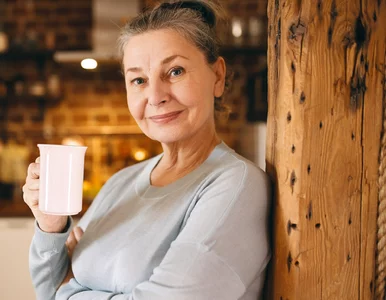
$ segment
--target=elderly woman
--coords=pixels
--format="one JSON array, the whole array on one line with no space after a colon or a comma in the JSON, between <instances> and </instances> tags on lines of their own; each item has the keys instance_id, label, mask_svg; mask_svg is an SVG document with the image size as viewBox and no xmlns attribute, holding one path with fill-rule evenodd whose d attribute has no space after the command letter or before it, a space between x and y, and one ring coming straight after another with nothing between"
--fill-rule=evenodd
<instances>
[{"instance_id":1,"label":"elderly woman","mask_svg":"<svg viewBox=\"0 0 386 300\"><path fill-rule=\"evenodd\" d=\"M38 210L39 162L30 165L26 184L23 189L25 202L29 205L36 219L36 229L30 251L30 270L38 299L133 299L181 299L256 300L261 294L266 266L270 257L267 222L269 191L269 183L265 173L237 154L219 139L215 129L215 112L222 109L222 100L226 79L226 68L224 60L218 53L218 43L215 35L218 6L204 1L181 1L172 3L164 3L134 19L123 30L120 40L128 106L133 117L146 135L162 144L163 154L122 170L110 178L79 222L78 227L71 231L73 222L70 217L45 215Z\"/></svg>"}]
</instances>

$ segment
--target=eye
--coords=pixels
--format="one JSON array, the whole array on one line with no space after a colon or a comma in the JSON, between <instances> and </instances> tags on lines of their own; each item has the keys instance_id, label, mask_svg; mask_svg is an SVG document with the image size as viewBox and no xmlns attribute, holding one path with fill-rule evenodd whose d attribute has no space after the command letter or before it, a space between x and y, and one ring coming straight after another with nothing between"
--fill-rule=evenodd
<instances>
[{"instance_id":1,"label":"eye","mask_svg":"<svg viewBox=\"0 0 386 300\"><path fill-rule=\"evenodd\" d=\"M183 68L179 67L175 68L173 68L169 73L171 77L177 77L183 74L184 70Z\"/></svg>"},{"instance_id":2,"label":"eye","mask_svg":"<svg viewBox=\"0 0 386 300\"><path fill-rule=\"evenodd\" d=\"M142 78L136 78L132 80L131 79L131 83L135 85L141 85L145 83L145 80Z\"/></svg>"}]
</instances>

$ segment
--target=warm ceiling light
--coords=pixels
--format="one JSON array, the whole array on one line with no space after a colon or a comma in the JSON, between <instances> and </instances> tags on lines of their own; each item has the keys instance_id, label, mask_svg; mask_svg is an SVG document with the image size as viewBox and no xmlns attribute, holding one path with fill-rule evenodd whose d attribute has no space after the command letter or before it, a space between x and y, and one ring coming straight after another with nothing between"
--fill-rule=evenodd
<instances>
[{"instance_id":1,"label":"warm ceiling light","mask_svg":"<svg viewBox=\"0 0 386 300\"><path fill-rule=\"evenodd\" d=\"M70 137L65 137L62 141L62 145L75 146L84 146L84 142L82 138L79 136L68 136Z\"/></svg>"},{"instance_id":2,"label":"warm ceiling light","mask_svg":"<svg viewBox=\"0 0 386 300\"><path fill-rule=\"evenodd\" d=\"M232 33L234 37L238 38L242 36L243 32L242 24L240 20L236 19L237 20L233 20L232 25Z\"/></svg>"},{"instance_id":3,"label":"warm ceiling light","mask_svg":"<svg viewBox=\"0 0 386 300\"><path fill-rule=\"evenodd\" d=\"M146 150L144 149L137 149L134 153L133 155L135 160L137 161L141 161L145 159L146 158L148 154Z\"/></svg>"},{"instance_id":4,"label":"warm ceiling light","mask_svg":"<svg viewBox=\"0 0 386 300\"><path fill-rule=\"evenodd\" d=\"M98 65L96 60L94 59L88 58L81 60L81 64L82 68L87 69L95 69L97 66Z\"/></svg>"}]
</instances>

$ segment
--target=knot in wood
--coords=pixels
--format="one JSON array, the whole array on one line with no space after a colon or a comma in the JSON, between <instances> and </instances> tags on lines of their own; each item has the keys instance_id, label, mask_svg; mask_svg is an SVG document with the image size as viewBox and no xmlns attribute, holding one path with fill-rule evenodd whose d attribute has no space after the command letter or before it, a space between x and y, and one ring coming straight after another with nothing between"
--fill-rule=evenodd
<instances>
[{"instance_id":1,"label":"knot in wood","mask_svg":"<svg viewBox=\"0 0 386 300\"><path fill-rule=\"evenodd\" d=\"M294 41L299 42L303 37L306 31L306 25L300 22L297 24L293 23L290 27L289 29L289 33L288 37L290 41Z\"/></svg>"}]
</instances>

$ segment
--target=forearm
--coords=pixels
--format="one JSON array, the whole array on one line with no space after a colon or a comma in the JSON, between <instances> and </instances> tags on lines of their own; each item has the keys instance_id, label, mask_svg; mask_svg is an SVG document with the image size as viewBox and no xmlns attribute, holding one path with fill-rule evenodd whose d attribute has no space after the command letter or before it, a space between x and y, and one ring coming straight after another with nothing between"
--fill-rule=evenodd
<instances>
[{"instance_id":1,"label":"forearm","mask_svg":"<svg viewBox=\"0 0 386 300\"><path fill-rule=\"evenodd\" d=\"M66 275L69 265L69 259L65 243L70 232L72 223L70 218L64 233L49 233L43 232L35 223L35 234L31 244L29 258L29 266L32 280L38 300L48 300L55 299L56 292Z\"/></svg>"},{"instance_id":2,"label":"forearm","mask_svg":"<svg viewBox=\"0 0 386 300\"><path fill-rule=\"evenodd\" d=\"M69 283L61 287L57 292L55 300L84 300L89 299L108 300L112 299L117 300L128 300L132 299L130 294L113 293L101 291L94 291L80 285L75 279L71 279Z\"/></svg>"},{"instance_id":3,"label":"forearm","mask_svg":"<svg viewBox=\"0 0 386 300\"><path fill-rule=\"evenodd\" d=\"M206 251L206 247L193 244L185 244L181 245L175 245L171 251L166 255L164 265L157 267L154 274L146 281L139 283L130 291L121 293L97 290L92 290L79 284L76 279L72 279L70 282L59 289L56 296L56 300L144 300L150 299L155 300L167 299L202 300L220 299L223 300L231 300L238 299L245 292L245 288L238 275L231 270L216 254L211 251Z\"/></svg>"}]
</instances>

